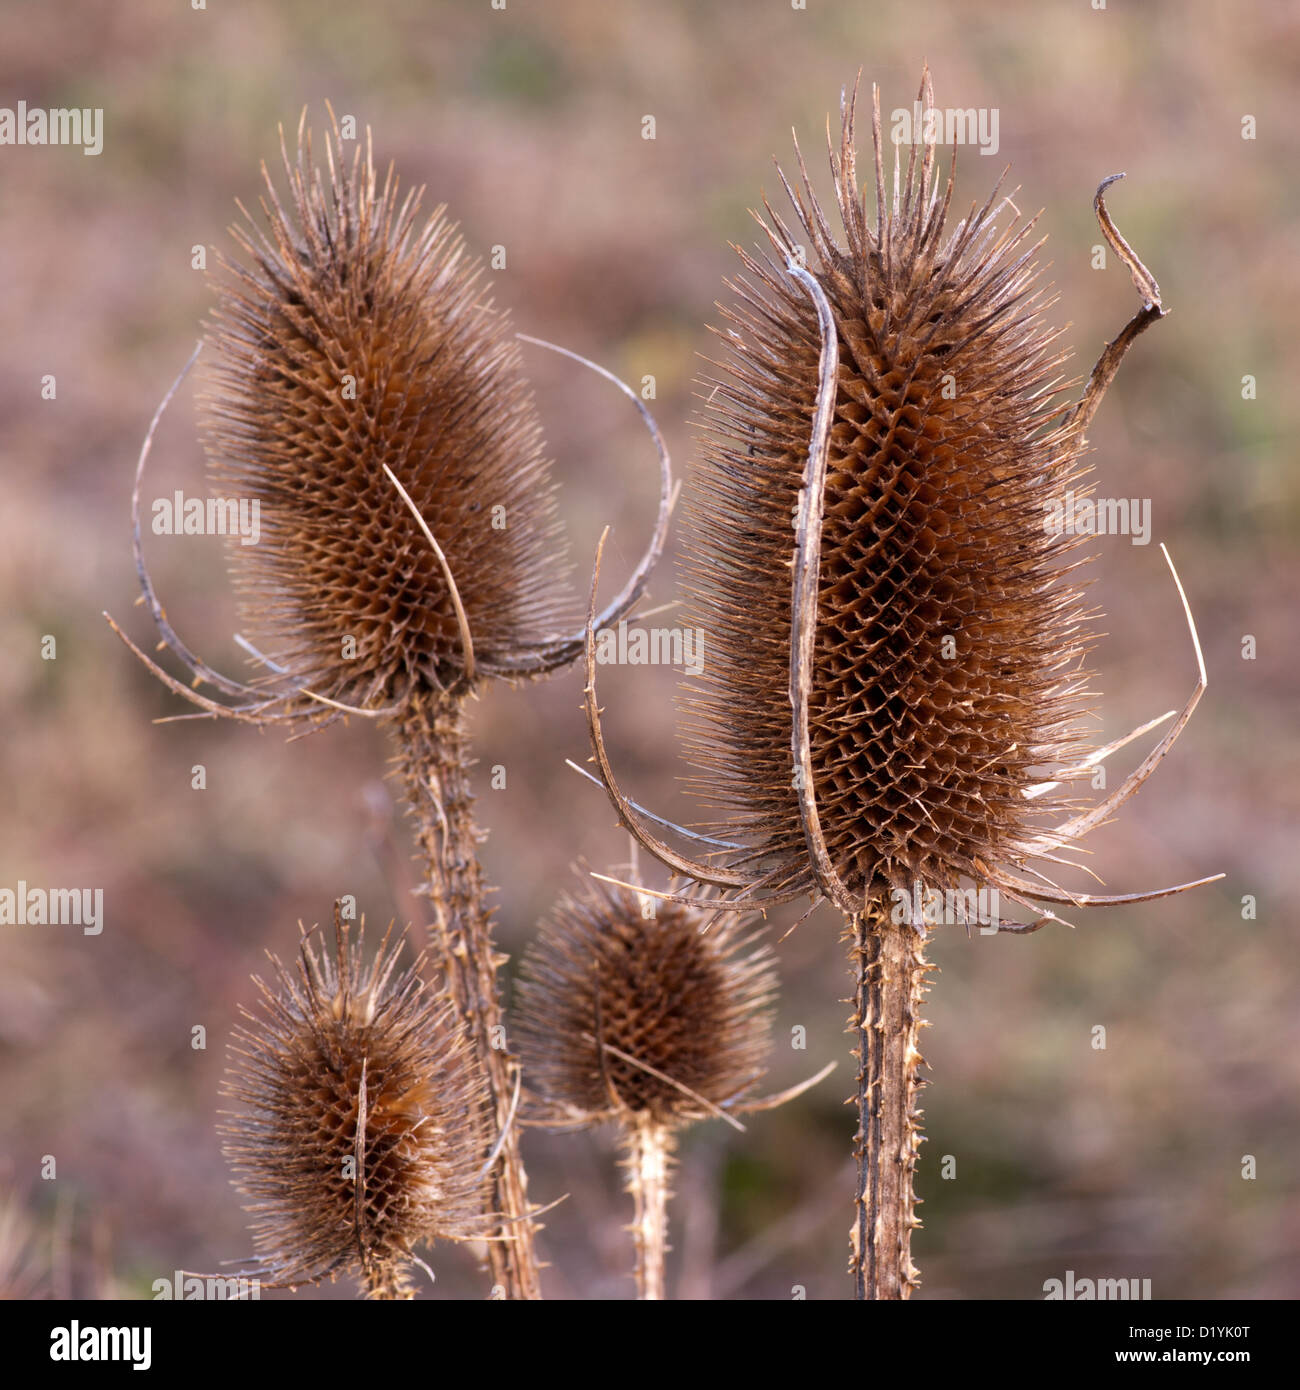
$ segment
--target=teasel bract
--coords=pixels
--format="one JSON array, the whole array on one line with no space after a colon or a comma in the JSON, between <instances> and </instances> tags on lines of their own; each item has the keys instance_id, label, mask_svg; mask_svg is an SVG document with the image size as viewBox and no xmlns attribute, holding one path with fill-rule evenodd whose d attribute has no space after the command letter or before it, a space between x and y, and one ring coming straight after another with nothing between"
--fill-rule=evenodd
<instances>
[{"instance_id":1,"label":"teasel bract","mask_svg":"<svg viewBox=\"0 0 1300 1390\"><path fill-rule=\"evenodd\" d=\"M200 407L213 484L259 506L261 537L255 546L231 542L232 565L249 627L265 649L243 642L265 669L252 684L229 680L195 656L170 626L143 561L139 516L141 482L157 425L181 379L161 404L141 450L133 500L135 553L143 594L163 642L195 678L228 699L213 699L167 674L113 627L164 683L212 716L312 730L349 715L389 721L427 871L436 959L480 1056L503 1146L484 1199L510 1226L488 1250L494 1284L510 1297L540 1296L523 1166L510 1122L517 1078L505 1036L496 977L504 959L493 947L470 790L464 702L485 680L537 676L574 660L583 649L577 616L569 627L563 540L540 425L508 317L492 305L474 261L440 208L420 227L420 192L401 194L392 171L379 183L368 136L349 154L332 113L323 161L316 160L304 113L293 158L280 138L289 196L286 204L264 166L263 227L247 210L232 232L243 261L222 261L206 344L214 364ZM647 553L601 620L615 624L639 598L663 545L671 504L670 464L652 420L631 389L615 382L637 405L659 448L662 486L658 520Z\"/></svg>"},{"instance_id":2,"label":"teasel bract","mask_svg":"<svg viewBox=\"0 0 1300 1390\"><path fill-rule=\"evenodd\" d=\"M703 679L686 693L685 751L697 770L695 790L720 812L691 855L670 846L619 790L603 745L589 627L588 715L596 761L622 824L674 871L715 887L738 911L827 898L842 912L855 975L852 1018L859 1062L858 1180L851 1263L857 1297L905 1298L919 1282L910 1254L919 1130L920 1011L926 987L927 902L965 907L962 883L1032 909L1033 922L992 921L997 930L1026 932L1058 918L1040 903L1087 905L1141 901L1192 886L1110 897L1061 890L1030 861L1055 861L1139 787L1185 725L1206 683L1193 625L1199 683L1171 730L1118 790L1085 811L1054 794L1128 740L1090 752L1084 736L1090 627L1072 553L1083 538L1047 524L1066 493L1087 490L1086 428L1130 343L1164 312L1157 284L1110 221L1101 184L1094 203L1104 237L1137 285L1143 305L1098 361L1080 401L1061 405L1057 334L1046 323L1030 230L998 187L946 232L954 178L940 179L932 139L896 156L892 193L886 191L878 91L873 104L875 227L870 226L855 164L855 94L843 100L841 142L829 154L845 244L836 240L799 158L802 189L782 180L814 258L766 201L760 221L776 255L747 255L721 337L729 354L706 389L702 463L687 493L687 623L702 631L709 656ZM928 70L919 101L934 109Z\"/></svg>"},{"instance_id":3,"label":"teasel bract","mask_svg":"<svg viewBox=\"0 0 1300 1390\"><path fill-rule=\"evenodd\" d=\"M736 919L710 925L710 913L694 907L656 901L632 888L597 882L558 899L524 956L517 990L516 1035L538 1121L559 1128L586 1128L612 1122L620 1129L628 1191L633 1198L637 1293L641 1299L663 1299L671 1168L677 1133L689 1123L772 1106L786 1096L757 1101L751 1093L765 1072L777 983L772 952Z\"/></svg>"},{"instance_id":4,"label":"teasel bract","mask_svg":"<svg viewBox=\"0 0 1300 1390\"><path fill-rule=\"evenodd\" d=\"M335 908L333 948L316 948L304 932L295 973L270 956L275 975L272 985L254 977L262 996L257 1012L242 1010L247 1023L235 1029L225 1095L243 1106L221 1126L240 1190L250 1198L257 1258L247 1271L269 1287L295 1286L351 1273L373 1299L413 1297L409 1266L421 1262L415 1247L439 1239L475 1239L487 1234L491 1219L481 1207L482 1170L489 1147L482 1071L449 1002L438 999L420 974L420 959L399 972L402 941L386 933L373 960L366 963L364 919L354 936Z\"/></svg>"}]
</instances>

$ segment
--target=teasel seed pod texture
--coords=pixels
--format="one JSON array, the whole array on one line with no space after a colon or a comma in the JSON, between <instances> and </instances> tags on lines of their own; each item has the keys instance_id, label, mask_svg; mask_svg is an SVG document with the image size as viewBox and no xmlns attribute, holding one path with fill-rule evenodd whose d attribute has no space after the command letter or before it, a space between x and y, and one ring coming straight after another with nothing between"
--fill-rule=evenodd
<instances>
[{"instance_id":1,"label":"teasel seed pod texture","mask_svg":"<svg viewBox=\"0 0 1300 1390\"><path fill-rule=\"evenodd\" d=\"M276 661L299 685L344 704L369 708L399 705L525 666L538 639L572 625L562 529L540 425L508 316L493 306L477 264L441 207L420 226L418 195L401 193L391 172L380 185L369 148L348 154L336 128L326 143L324 169L313 157L311 132L302 126L295 161L285 160L291 200L286 207L268 179L264 229L252 218L232 231L244 263L224 260L207 338L212 364L202 401L202 430L214 485L222 494L258 499L263 519L260 543L232 548L247 621ZM433 549L415 513L427 519L439 548Z\"/></svg>"},{"instance_id":2,"label":"teasel seed pod texture","mask_svg":"<svg viewBox=\"0 0 1300 1390\"><path fill-rule=\"evenodd\" d=\"M1143 305L1097 363L1081 401L1062 405L1058 332L1047 323L1031 230L998 187L948 230L954 178L939 178L932 138L897 153L891 194L886 188L878 92L873 108L875 227L856 170L855 98L845 97L839 148L829 153L844 244L823 215L799 155L802 188L782 180L797 215L797 233L766 203L760 220L774 254L746 254L720 336L728 354L704 383L703 457L686 493L686 624L703 632L710 660L685 697L685 751L695 770L694 789L715 811L698 858L673 849L619 791L605 752L589 647L588 714L597 763L622 824L674 871L717 888L737 910L828 898L843 914L855 981L851 1021L859 1064L858 1183L850 1265L859 1298L905 1298L919 1282L910 1255L917 1150L926 939L936 901L965 913L964 883L992 893L995 929L1026 932L1058 918L1048 910L1026 925L999 918L998 894L1041 913L1040 901L1086 905L1146 899L1193 886L1113 897L1064 892L1028 861L1054 860L1137 789L1186 723L1206 681L1197 643L1200 682L1175 725L1130 780L1100 804L1080 813L1057 793L1113 749L1090 750L1083 726L1090 702L1084 659L1092 638L1074 552L1084 538L1048 524L1066 494L1088 490L1085 430L1132 340L1164 313L1157 284L1110 221L1101 186L1094 201L1105 239L1140 291ZM918 99L934 109L928 71Z\"/></svg>"},{"instance_id":3,"label":"teasel seed pod texture","mask_svg":"<svg viewBox=\"0 0 1300 1390\"><path fill-rule=\"evenodd\" d=\"M311 729L351 715L389 722L427 874L435 959L478 1051L503 1144L485 1191L485 1209L501 1213L503 1239L488 1245L493 1284L511 1298L541 1296L524 1170L510 1119L517 1078L514 1060L506 1049L497 975L506 958L494 950L473 811L464 702L484 681L538 676L576 659L583 639L567 582L565 547L538 416L507 314L494 307L477 264L440 207L421 225L419 192L401 192L392 171L380 182L368 138L348 148L332 112L321 158L303 116L292 157L281 138L287 199L265 169L260 220L246 211L233 233L240 257L221 261L204 349L212 366L199 405L213 488L259 506L259 543L230 545L235 582L263 674L251 683L230 680L203 663L172 630L144 565L138 520L141 480L165 398L141 451L133 505L137 570L162 641L192 673L194 688L169 676L113 626L163 682L213 716ZM616 623L639 597L665 541L671 486L668 458L640 402L660 451L662 504L651 545L604 619ZM207 683L227 700L199 693Z\"/></svg>"},{"instance_id":4,"label":"teasel seed pod texture","mask_svg":"<svg viewBox=\"0 0 1300 1390\"><path fill-rule=\"evenodd\" d=\"M538 1120L558 1127L588 1128L612 1121L620 1131L628 1192L633 1197L637 1293L644 1300L664 1299L671 1167L677 1133L687 1124L744 1111L765 1071L777 985L773 955L734 919L710 924L709 912L672 903L660 903L627 887L594 882L559 899L525 954L516 993L516 1035Z\"/></svg>"},{"instance_id":5,"label":"teasel seed pod texture","mask_svg":"<svg viewBox=\"0 0 1300 1390\"><path fill-rule=\"evenodd\" d=\"M364 958L364 921L354 935L335 909L333 949L304 935L293 973L272 956L272 984L256 979L261 1003L235 1031L224 1094L241 1106L222 1126L224 1150L242 1193L254 1199L255 1274L269 1287L294 1286L352 1273L371 1298L412 1298L411 1264L421 1262L415 1248L438 1239L474 1239L487 1234L491 1218L481 1210L482 1168L490 1145L483 1075L453 1009L420 977L420 959L400 970L401 940L386 934L371 962Z\"/></svg>"}]
</instances>

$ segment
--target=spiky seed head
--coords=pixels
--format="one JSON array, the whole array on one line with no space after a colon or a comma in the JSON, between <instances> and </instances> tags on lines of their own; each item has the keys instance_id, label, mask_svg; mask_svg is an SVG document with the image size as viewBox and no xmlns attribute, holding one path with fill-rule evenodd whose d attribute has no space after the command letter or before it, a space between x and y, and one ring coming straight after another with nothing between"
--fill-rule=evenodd
<instances>
[{"instance_id":1,"label":"spiky seed head","mask_svg":"<svg viewBox=\"0 0 1300 1390\"><path fill-rule=\"evenodd\" d=\"M410 1296L407 1272L417 1243L483 1234L480 1170L487 1150L482 1078L447 1004L438 1002L419 975L421 960L398 972L401 943L387 935L371 963L363 959L364 921L355 938L336 914L334 953L314 948L307 934L293 975L273 956L274 984L257 979L261 1007L234 1031L224 1094L244 1107L220 1127L240 1192L251 1197L258 1274L271 1286L296 1285L354 1273L371 1296Z\"/></svg>"},{"instance_id":2,"label":"spiky seed head","mask_svg":"<svg viewBox=\"0 0 1300 1390\"><path fill-rule=\"evenodd\" d=\"M777 979L769 949L756 944L736 920L708 926L709 914L696 908L646 898L625 888L599 883L560 897L525 956L519 981L516 1032L528 1085L554 1122L584 1125L619 1119L625 1124L642 1120L670 1128L700 1119L745 1097L764 1072Z\"/></svg>"},{"instance_id":3,"label":"spiky seed head","mask_svg":"<svg viewBox=\"0 0 1300 1390\"><path fill-rule=\"evenodd\" d=\"M419 226L420 191L401 194L391 168L378 186L369 139L348 156L335 123L326 140L324 167L317 163L303 114L295 159L283 154L290 197L285 205L264 167L263 227L249 214L231 231L244 263L222 260L208 333L209 386L201 402L204 441L215 491L260 505L259 543L233 543L231 553L249 624L265 649L301 686L350 705L386 705L420 689L450 688L464 676L466 650L442 564L383 467L395 473L431 530L459 591L472 637L477 672L509 675L522 651L567 625L570 612L559 522L541 428L507 314L493 307L474 261L441 206Z\"/></svg>"},{"instance_id":4,"label":"spiky seed head","mask_svg":"<svg viewBox=\"0 0 1300 1390\"><path fill-rule=\"evenodd\" d=\"M1051 505L1086 486L1078 438L1056 418L1054 332L1045 322L1028 226L1002 222L998 192L944 233L953 181L940 184L932 145L911 153L901 185L887 201L877 133L878 226L870 228L855 170L853 108L849 104L832 170L847 245L838 244L808 184L793 194L813 273L830 303L838 340L839 366L827 471L809 718L812 780L831 865L858 902L921 883L939 888L1015 858L1031 834L1029 820L1060 809L1024 797L1039 768L1068 763L1077 755L1085 685L1082 598L1060 561L1077 539L1045 525ZM707 387L702 461L688 493L686 563L691 623L709 634L711 662L684 702L688 756L699 770L694 789L720 809L727 837L748 839L747 861L770 889L816 890L795 788L790 690L792 519L798 508L819 379L820 326L811 299L782 261L796 241L769 207L776 257L745 254L734 307L725 310L727 358Z\"/></svg>"}]
</instances>

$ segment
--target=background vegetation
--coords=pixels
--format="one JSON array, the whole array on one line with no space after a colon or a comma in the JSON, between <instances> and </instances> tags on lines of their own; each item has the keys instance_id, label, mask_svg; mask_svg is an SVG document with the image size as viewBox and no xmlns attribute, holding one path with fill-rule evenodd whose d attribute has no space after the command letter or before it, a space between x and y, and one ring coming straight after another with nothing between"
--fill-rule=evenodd
<instances>
[{"instance_id":1,"label":"background vegetation","mask_svg":"<svg viewBox=\"0 0 1300 1390\"><path fill-rule=\"evenodd\" d=\"M1116 824L1092 836L1093 862L1113 892L1155 887L1223 869L1223 884L1166 902L1099 912L1024 940L940 933L926 1053L933 1079L919 1182L926 1227L913 1244L926 1298L1038 1297L1050 1276L1150 1277L1156 1297L1291 1297L1300 1291L1300 1013L1297 1009L1295 639L1299 278L1295 251L1300 14L1283 0L1238 5L1033 3L646 3L294 3L249 7L7 0L0 22L0 104L103 106L104 152L0 147L0 583L0 788L0 880L102 885L107 927L94 939L67 928L0 928L0 1188L13 1192L48 1290L138 1297L175 1268L211 1270L251 1249L213 1130L225 1040L268 949L291 954L299 920L328 921L334 896L352 892L370 921L419 918L406 827L381 771L382 736L356 725L295 743L220 723L151 724L181 707L125 653L98 615L107 606L142 640L127 515L135 453L153 407L189 351L209 300L190 248L216 244L304 104L319 121L325 98L373 129L378 158L449 206L477 251L508 248L495 286L523 330L568 344L630 378L657 377L656 411L680 469L690 464L692 383L737 242L755 239L745 208L779 189L769 158L790 159L793 125L825 193L824 119L860 65L888 109L910 104L927 58L940 104L1000 108L999 156L961 151L957 205L983 200L1005 161L1026 212L1043 207L1062 324L1082 372L1134 308L1124 271L1094 272L1091 194L1106 173L1129 172L1111 198L1116 219L1155 273L1173 313L1134 349L1093 430L1100 494L1153 499L1153 545L1103 540L1094 570L1106 635L1095 651L1102 740L1184 701L1195 671L1176 596L1154 541L1171 546L1202 630L1211 688L1177 750ZM784 1110L751 1119L748 1135L702 1125L686 1141L669 1276L676 1297L846 1297L851 1072L838 919L823 909L780 946L783 993L771 1082L782 1087L841 1057L832 1079ZM578 855L598 865L627 859L603 797L562 765L587 755L577 672L484 697L474 719L500 942L517 956ZM581 576L608 521L608 592L634 560L653 517L654 461L633 411L587 372L528 350ZM609 1140L532 1134L525 1148L535 1197L572 1196L544 1219L550 1297L629 1297L627 1218ZM604 670L610 749L632 796L679 820L693 815L677 784L672 671ZM176 627L217 668L244 672L220 540L150 538L155 577ZM146 497L204 488L190 390L166 421ZM436 1250L439 1297L482 1292L468 1252ZM671 558L653 585L657 601L674 596ZM39 1180L43 1154L57 1156L57 1181ZM507 790L487 788L492 764L507 768ZM57 375L57 401L41 400L42 374ZM42 635L56 635L57 661L40 660Z\"/></svg>"}]
</instances>

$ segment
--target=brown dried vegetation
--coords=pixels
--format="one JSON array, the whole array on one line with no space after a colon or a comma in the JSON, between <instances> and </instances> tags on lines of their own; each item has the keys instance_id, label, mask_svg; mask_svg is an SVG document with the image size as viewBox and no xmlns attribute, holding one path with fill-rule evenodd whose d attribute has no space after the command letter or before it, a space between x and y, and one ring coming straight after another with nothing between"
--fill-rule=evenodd
<instances>
[{"instance_id":1,"label":"brown dried vegetation","mask_svg":"<svg viewBox=\"0 0 1300 1390\"><path fill-rule=\"evenodd\" d=\"M998 190L943 238L952 189L933 176L933 147L912 158L900 195L882 205L879 229L868 226L856 174L851 111L832 167L848 245L840 247L811 191L795 195L802 232L815 249L839 341L839 367L827 462L809 713L812 782L831 866L857 903L921 881L940 886L1025 853L1030 822L1055 809L1023 797L1040 768L1075 760L1086 693L1080 662L1087 643L1081 593L1059 561L1079 540L1047 532L1047 504L1085 480L1078 433L1061 426L1051 386L1062 361L1045 322L1028 225L1000 227ZM711 661L692 701L686 748L699 773L695 788L722 809L728 838L745 835L772 891L816 889L796 789L790 714L792 516L798 508L818 394L821 336L816 308L782 263L741 252L746 272L720 335L730 351L723 376L710 380L703 459L687 496L689 621L709 632ZM770 208L779 249L795 241Z\"/></svg>"},{"instance_id":2,"label":"brown dried vegetation","mask_svg":"<svg viewBox=\"0 0 1300 1390\"><path fill-rule=\"evenodd\" d=\"M308 933L302 942L296 973L289 973L274 956L274 985L259 980L260 1013L243 1011L248 1024L236 1029L226 1095L245 1107L224 1124L225 1150L244 1194L255 1199L252 1227L258 1256L254 1270L268 1286L295 1285L355 1273L371 1297L410 1297L414 1290L407 1273L420 1243L482 1235L481 1170L487 1150L482 1076L451 1009L420 977L422 957L398 972L402 942L386 935L373 961L364 962L364 922L354 939L336 912L334 954L313 947Z\"/></svg>"},{"instance_id":3,"label":"brown dried vegetation","mask_svg":"<svg viewBox=\"0 0 1300 1390\"><path fill-rule=\"evenodd\" d=\"M1043 915L994 928L1025 933L1057 918L1040 903L1105 904L1163 896L1180 888L1110 897L1065 891L1032 863L1057 861L1141 785L1183 729L1205 685L1205 670L1176 723L1117 790L1084 811L1060 793L1126 740L1089 752L1083 734L1090 634L1071 536L1046 525L1053 504L1088 491L1085 432L1129 345L1164 312L1158 286L1109 219L1101 186L1094 203L1106 242L1132 276L1143 305L1099 359L1080 401L1066 402L1030 232L999 186L947 231L954 179L939 177L933 143L914 146L886 196L878 97L873 116L876 227L858 183L852 101L830 160L845 244L834 236L800 161L802 188L786 186L817 267L770 205L761 221L775 255L747 255L721 337L729 355L706 386L703 461L688 498L687 623L705 633L709 663L685 699L686 752L716 818L695 859L670 847L617 788L601 736L593 634L632 607L660 551L672 500L666 453L658 528L641 565L613 604L587 622L587 711L599 772L622 824L676 873L709 887L703 898L671 893L647 916L636 884L562 899L527 961L518 1030L542 1121L577 1126L613 1119L624 1133L642 1297L662 1297L669 1168L675 1128L695 1119L753 1107L774 983L767 951L750 952L737 925L700 928L719 913L826 897L841 911L854 965L859 1117L852 1269L859 1297L906 1297L918 1281L910 1259L926 936L923 895L973 881ZM171 633L138 554L143 587L164 641L197 678L244 702L223 706L162 677L213 715L317 724L350 713L391 720L428 876L435 959L482 1076L441 1091L404 1067L433 1065L446 1020L402 977L397 1029L370 1062L370 1028L345 1000L384 997L392 960L364 976L340 939L337 967L303 949L301 984L265 998L271 1025L245 1037L251 1079L238 1094L275 1117L235 1131L248 1191L272 1199L256 1230L265 1271L282 1283L357 1268L372 1294L402 1294L415 1240L490 1228L493 1278L510 1297L541 1295L526 1183L513 1126L520 1074L496 1038L503 1021L469 788L462 702L482 677L539 675L574 658L583 640L565 631L562 546L539 432L506 320L487 303L441 210L417 233L417 198L377 184L369 148L346 165L336 127L321 174L301 127L287 211L267 177L266 234L251 219L234 234L250 265L228 265L208 340L216 359L203 412L214 481L262 503L264 543L235 550L236 577L270 674L247 686L213 674ZM485 1186L443 1128L444 1098L482 1150L479 1084L500 1137L499 1165ZM352 1135L361 1177L349 1229L343 1180L321 1181Z\"/></svg>"},{"instance_id":4,"label":"brown dried vegetation","mask_svg":"<svg viewBox=\"0 0 1300 1390\"><path fill-rule=\"evenodd\" d=\"M666 843L618 789L604 748L589 638L587 709L596 760L621 824L672 870L719 889L732 910L827 898L842 912L855 978L851 1026L859 1065L858 1183L851 1267L859 1297L904 1298L918 1284L910 1253L917 1148L927 900L971 882L993 892L993 930L1027 932L1057 918L1039 902L1099 905L1163 896L1193 885L1117 897L1068 892L1031 864L1055 861L1140 787L1186 724L1206 682L1193 625L1200 681L1180 716L1142 765L1103 801L1079 813L1057 793L1116 748L1086 749L1088 617L1070 556L1081 537L1048 523L1066 495L1087 493L1086 430L1130 343L1164 312L1157 283L1112 224L1100 186L1094 204L1104 237L1140 292L1143 305L1101 356L1078 403L1062 401L1057 333L1046 324L1030 230L999 186L946 232L955 179L940 179L932 136L895 157L892 197L886 191L878 92L873 104L875 227L870 226L856 168L855 96L844 101L840 144L829 156L845 243L841 245L816 200L801 156L802 189L782 179L817 262L768 203L759 220L776 255L747 255L721 337L729 352L706 387L704 452L687 504L688 623L704 632L710 663L685 700L685 751L696 769L694 790L719 812L694 859ZM998 893L1041 914L1027 925L998 917ZM928 70L917 95L921 109L934 110Z\"/></svg>"},{"instance_id":5,"label":"brown dried vegetation","mask_svg":"<svg viewBox=\"0 0 1300 1390\"><path fill-rule=\"evenodd\" d=\"M285 207L265 166L264 230L250 214L232 233L248 264L224 261L208 343L214 364L203 403L204 437L214 484L259 505L262 534L258 545L231 547L247 623L267 650L252 649L269 672L246 684L212 671L171 629L143 561L139 514L141 479L166 397L141 450L133 502L136 557L143 593L163 642L194 676L193 688L173 678L112 625L159 680L213 717L315 727L349 714L392 721L433 913L433 948L453 1008L476 1048L503 1143L484 1190L484 1210L499 1212L511 1232L488 1247L494 1281L513 1297L541 1296L523 1166L511 1121L516 1084L513 1060L494 1040L503 1027L490 919L477 852L462 705L479 681L537 675L565 665L582 649L575 617L566 631L563 545L540 430L507 317L493 308L441 208L417 231L418 192L400 197L392 170L379 187L368 140L348 159L333 114L321 169L303 116L294 160L280 139L291 199ZM639 598L664 542L670 508L669 462L656 432L662 483L658 522L647 553L605 616L617 622ZM197 691L205 683L238 702L224 704Z\"/></svg>"},{"instance_id":6,"label":"brown dried vegetation","mask_svg":"<svg viewBox=\"0 0 1300 1390\"><path fill-rule=\"evenodd\" d=\"M265 521L260 545L232 547L249 621L295 682L343 703L368 707L398 703L414 693L458 687L475 673L509 675L528 665L537 645L574 623L566 605L564 543L540 427L508 316L493 306L476 263L440 207L418 228L419 192L400 195L392 170L379 186L370 148L347 155L335 128L325 150L325 170L313 158L311 132L302 127L295 159L283 154L292 202L285 208L268 175L262 204L267 230L250 217L232 233L248 264L227 262L208 336L213 366L203 405L203 435L217 489L259 500ZM384 469L391 469L437 538L441 561ZM472 655L466 652L461 619L472 635ZM455 599L447 573L460 581Z\"/></svg>"},{"instance_id":7,"label":"brown dried vegetation","mask_svg":"<svg viewBox=\"0 0 1300 1390\"><path fill-rule=\"evenodd\" d=\"M774 959L735 919L718 926L705 911L672 903L660 904L629 887L599 882L559 899L526 955L518 988L517 1031L526 1073L542 1122L579 1129L612 1120L620 1127L628 1192L633 1200L638 1297L653 1301L666 1297L667 1209L676 1132L694 1121L779 1103L780 1098L754 1102L750 1094L765 1070L777 984Z\"/></svg>"},{"instance_id":8,"label":"brown dried vegetation","mask_svg":"<svg viewBox=\"0 0 1300 1390\"><path fill-rule=\"evenodd\" d=\"M529 1088L555 1122L589 1124L641 1116L668 1127L702 1119L745 1098L764 1073L777 980L770 949L754 946L735 920L704 929L709 914L676 904L656 904L654 916L643 915L644 900L628 889L599 883L559 900L524 957L515 1026Z\"/></svg>"}]
</instances>

